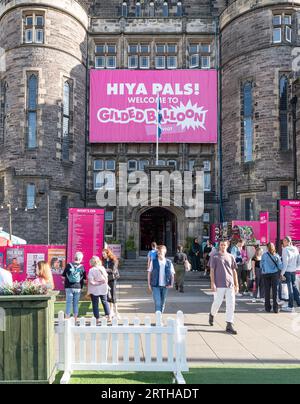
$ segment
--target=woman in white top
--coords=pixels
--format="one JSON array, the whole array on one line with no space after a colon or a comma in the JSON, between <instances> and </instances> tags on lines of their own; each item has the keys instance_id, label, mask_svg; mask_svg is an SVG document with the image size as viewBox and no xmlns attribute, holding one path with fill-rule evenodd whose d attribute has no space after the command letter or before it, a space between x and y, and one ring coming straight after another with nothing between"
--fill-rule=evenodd
<instances>
[{"instance_id":1,"label":"woman in white top","mask_svg":"<svg viewBox=\"0 0 300 404\"><path fill-rule=\"evenodd\" d=\"M106 316L109 321L111 321L110 308L107 299L108 292L109 290L107 273L105 269L102 265L100 258L94 256L90 261L91 268L89 272L88 279L88 293L91 297L94 316L99 324L100 313L99 312L99 297L100 299Z\"/></svg>"}]
</instances>

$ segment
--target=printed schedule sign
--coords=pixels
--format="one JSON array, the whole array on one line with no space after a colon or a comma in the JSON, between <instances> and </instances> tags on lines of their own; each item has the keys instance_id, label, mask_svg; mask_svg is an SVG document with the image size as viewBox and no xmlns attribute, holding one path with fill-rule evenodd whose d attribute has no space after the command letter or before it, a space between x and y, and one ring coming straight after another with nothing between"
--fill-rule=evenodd
<instances>
[{"instance_id":1,"label":"printed schedule sign","mask_svg":"<svg viewBox=\"0 0 300 404\"><path fill-rule=\"evenodd\" d=\"M283 240L285 236L290 236L293 241L300 241L300 200L280 200L279 203L280 232L280 240Z\"/></svg>"},{"instance_id":2,"label":"printed schedule sign","mask_svg":"<svg viewBox=\"0 0 300 404\"><path fill-rule=\"evenodd\" d=\"M89 262L92 256L101 256L101 253L104 246L104 236L105 214L105 210L97 209L69 209L68 236L68 248L67 252L68 262L73 262L76 252L82 252L84 255L83 263L87 271L89 268Z\"/></svg>"},{"instance_id":3,"label":"printed schedule sign","mask_svg":"<svg viewBox=\"0 0 300 404\"><path fill-rule=\"evenodd\" d=\"M265 245L269 243L269 238L270 240L269 233L270 229L269 228L269 212L265 211L267 212L260 212L260 241L262 245Z\"/></svg>"},{"instance_id":4,"label":"printed schedule sign","mask_svg":"<svg viewBox=\"0 0 300 404\"><path fill-rule=\"evenodd\" d=\"M121 142L132 143L136 142L143 143L155 143L156 139L158 118L158 110L161 115L162 136L160 142L165 143L217 143L217 70L185 70L163 71L151 70L147 71L113 70L92 70L90 78L90 143L117 143ZM157 104L160 99L160 110Z\"/></svg>"}]
</instances>

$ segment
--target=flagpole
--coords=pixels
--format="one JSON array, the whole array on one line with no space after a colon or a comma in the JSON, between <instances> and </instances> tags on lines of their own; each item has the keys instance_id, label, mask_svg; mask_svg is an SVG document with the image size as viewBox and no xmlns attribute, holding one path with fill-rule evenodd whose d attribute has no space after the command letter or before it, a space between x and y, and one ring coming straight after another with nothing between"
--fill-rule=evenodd
<instances>
[{"instance_id":1,"label":"flagpole","mask_svg":"<svg viewBox=\"0 0 300 404\"><path fill-rule=\"evenodd\" d=\"M156 166L160 165L159 164L159 137L158 130L157 128L156 143Z\"/></svg>"}]
</instances>

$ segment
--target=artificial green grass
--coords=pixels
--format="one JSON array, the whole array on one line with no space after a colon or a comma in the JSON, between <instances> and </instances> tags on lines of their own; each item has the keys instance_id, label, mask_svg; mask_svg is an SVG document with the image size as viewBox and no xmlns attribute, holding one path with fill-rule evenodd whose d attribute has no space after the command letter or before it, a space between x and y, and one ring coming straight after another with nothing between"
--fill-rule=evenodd
<instances>
[{"instance_id":1,"label":"artificial green grass","mask_svg":"<svg viewBox=\"0 0 300 404\"><path fill-rule=\"evenodd\" d=\"M204 366L200 368L191 368L189 373L183 373L187 384L300 384L300 366L252 365L244 365L234 366L220 365L218 366ZM74 372L70 382L72 384L131 384L172 384L173 375L169 373L125 372ZM55 383L59 383L63 373L58 373Z\"/></svg>"},{"instance_id":2,"label":"artificial green grass","mask_svg":"<svg viewBox=\"0 0 300 404\"><path fill-rule=\"evenodd\" d=\"M92 303L89 301L81 301L79 304L79 317L89 317L91 316L87 313L92 313ZM55 305L55 316L57 317L59 312L61 311L65 312L66 305L65 302L56 302ZM101 305L99 305L100 313L101 314L102 309Z\"/></svg>"}]
</instances>

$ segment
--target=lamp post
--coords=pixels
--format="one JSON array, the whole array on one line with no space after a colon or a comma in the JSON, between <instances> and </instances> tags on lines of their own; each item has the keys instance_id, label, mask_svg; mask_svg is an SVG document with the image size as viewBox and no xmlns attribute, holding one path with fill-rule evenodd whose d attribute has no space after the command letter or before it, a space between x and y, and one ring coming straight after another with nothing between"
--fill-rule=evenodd
<instances>
[{"instance_id":1,"label":"lamp post","mask_svg":"<svg viewBox=\"0 0 300 404\"><path fill-rule=\"evenodd\" d=\"M9 231L10 241L12 241L13 230L12 219L12 214L13 210L18 211L18 209L17 207L13 209L13 206L11 202L9 200L6 206L8 208L9 220ZM1 209L4 210L5 206L3 205L2 204Z\"/></svg>"}]
</instances>

